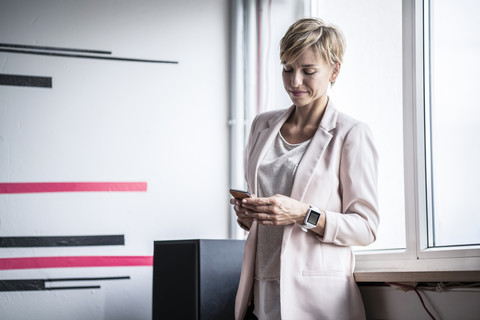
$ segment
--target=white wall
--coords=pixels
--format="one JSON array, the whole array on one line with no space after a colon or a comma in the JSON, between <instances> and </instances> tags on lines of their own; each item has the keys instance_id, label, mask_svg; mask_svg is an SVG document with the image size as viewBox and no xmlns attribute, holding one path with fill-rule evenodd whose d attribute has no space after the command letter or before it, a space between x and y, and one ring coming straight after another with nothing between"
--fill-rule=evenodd
<instances>
[{"instance_id":1,"label":"white wall","mask_svg":"<svg viewBox=\"0 0 480 320\"><path fill-rule=\"evenodd\" d=\"M0 43L105 50L112 51L112 56L177 61L178 65L71 58L0 52L0 74L52 76L53 88L0 86L0 183L29 182L147 182L147 192L89 192L0 194L0 237L29 236L125 235L125 246L109 246L46 248L0 248L0 280L129 276L131 280L97 281L92 285L101 285L100 289L80 290L0 292L0 319L151 319L152 266L28 269L7 268L6 258L72 256L152 256L153 240L196 238L228 238L228 27L228 2L220 0L193 1L189 0L165 1L146 0L134 1L113 1L0 0Z\"/></svg>"}]
</instances>

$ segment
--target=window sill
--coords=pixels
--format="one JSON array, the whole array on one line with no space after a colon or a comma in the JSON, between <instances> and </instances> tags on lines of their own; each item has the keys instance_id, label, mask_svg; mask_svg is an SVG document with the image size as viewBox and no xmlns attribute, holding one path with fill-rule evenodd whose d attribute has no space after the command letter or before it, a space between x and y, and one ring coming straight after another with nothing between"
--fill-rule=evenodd
<instances>
[{"instance_id":1,"label":"window sill","mask_svg":"<svg viewBox=\"0 0 480 320\"><path fill-rule=\"evenodd\" d=\"M422 254L428 255L432 258L423 258L409 257L406 252L394 252L392 253L378 252L374 254L356 254L356 266L354 271L354 275L357 282L480 282L480 256L465 256L468 252L462 251L463 256L453 257L436 257L431 254L437 254L437 252L422 252ZM444 254L453 252L438 252Z\"/></svg>"},{"instance_id":2,"label":"window sill","mask_svg":"<svg viewBox=\"0 0 480 320\"><path fill-rule=\"evenodd\" d=\"M480 282L480 271L402 271L355 271L354 274L355 279L357 283L366 282Z\"/></svg>"}]
</instances>

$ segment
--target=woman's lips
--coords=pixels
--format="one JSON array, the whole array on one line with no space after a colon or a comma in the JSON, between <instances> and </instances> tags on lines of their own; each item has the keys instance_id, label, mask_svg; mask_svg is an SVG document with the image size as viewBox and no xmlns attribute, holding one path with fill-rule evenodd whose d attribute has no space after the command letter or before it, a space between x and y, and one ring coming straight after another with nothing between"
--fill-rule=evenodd
<instances>
[{"instance_id":1,"label":"woman's lips","mask_svg":"<svg viewBox=\"0 0 480 320\"><path fill-rule=\"evenodd\" d=\"M291 94L296 97L302 96L302 95L306 93L306 91L292 90L290 90Z\"/></svg>"}]
</instances>

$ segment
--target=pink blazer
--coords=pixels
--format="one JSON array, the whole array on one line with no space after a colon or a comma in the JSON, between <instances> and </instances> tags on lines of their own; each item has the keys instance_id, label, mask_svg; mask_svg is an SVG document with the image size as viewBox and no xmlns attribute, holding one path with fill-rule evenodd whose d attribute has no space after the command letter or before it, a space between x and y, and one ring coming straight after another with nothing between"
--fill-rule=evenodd
<instances>
[{"instance_id":1,"label":"pink blazer","mask_svg":"<svg viewBox=\"0 0 480 320\"><path fill-rule=\"evenodd\" d=\"M286 226L284 230L281 254L280 297L282 320L332 319L365 319L365 314L361 295L353 277L355 259L350 246L367 245L375 240L379 219L377 208L377 168L378 158L369 128L364 124L340 112L329 102L318 129L312 139L298 167L292 188L291 197L310 204L326 211L326 221L325 234L321 237L311 232L305 232L297 225ZM283 124L294 110L294 106L288 109L271 111L258 115L253 122L246 150L245 163L246 180L249 190L256 194L257 180L257 170L259 165ZM254 277L257 235L257 225L254 221L246 242L241 276L236 298L235 319L243 319L251 299Z\"/></svg>"}]
</instances>

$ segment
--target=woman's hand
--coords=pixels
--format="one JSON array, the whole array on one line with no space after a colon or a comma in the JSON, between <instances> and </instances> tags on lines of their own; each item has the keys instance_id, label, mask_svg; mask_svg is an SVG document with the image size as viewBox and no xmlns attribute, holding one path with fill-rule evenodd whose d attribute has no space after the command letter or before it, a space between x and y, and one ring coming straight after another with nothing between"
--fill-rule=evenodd
<instances>
[{"instance_id":1,"label":"woman's hand","mask_svg":"<svg viewBox=\"0 0 480 320\"><path fill-rule=\"evenodd\" d=\"M276 195L268 198L248 198L242 200L240 208L243 216L251 218L257 221L258 223L266 225L287 225L297 223L302 225L304 218L310 207L308 204L299 201L292 198L281 195Z\"/></svg>"},{"instance_id":2,"label":"woman's hand","mask_svg":"<svg viewBox=\"0 0 480 320\"><path fill-rule=\"evenodd\" d=\"M253 218L246 215L245 212L246 210L243 206L242 208L242 204L241 200L232 198L230 200L230 204L234 205L234 211L236 212L237 218L237 222L240 226L240 227L246 231L249 231L253 222Z\"/></svg>"}]
</instances>

